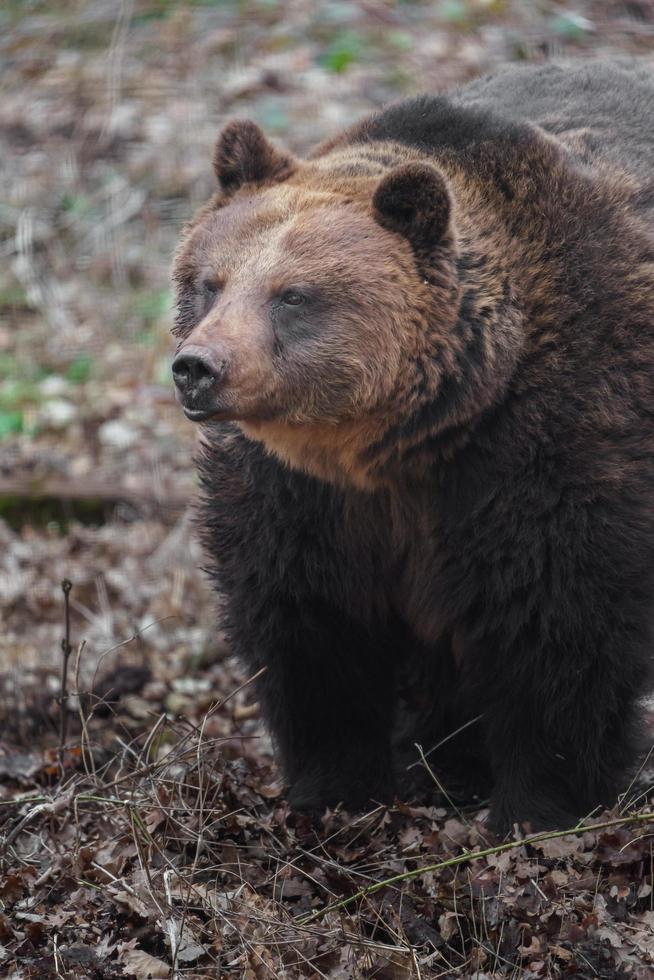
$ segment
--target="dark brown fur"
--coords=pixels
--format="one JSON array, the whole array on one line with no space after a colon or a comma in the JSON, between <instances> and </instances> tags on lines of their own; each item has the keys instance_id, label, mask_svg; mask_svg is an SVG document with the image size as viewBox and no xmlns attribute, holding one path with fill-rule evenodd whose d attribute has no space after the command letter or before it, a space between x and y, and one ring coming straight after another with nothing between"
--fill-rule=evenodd
<instances>
[{"instance_id":1,"label":"dark brown fur","mask_svg":"<svg viewBox=\"0 0 654 980\"><path fill-rule=\"evenodd\" d=\"M227 369L212 392L201 469L205 490L202 525L235 647L250 667L268 666L259 693L298 806L357 805L409 789L395 772L415 740L428 747L476 716L483 716L435 757L446 782L492 786L492 823L503 831L516 819L540 827L562 824L614 799L637 755L638 703L651 671L654 585L654 244L644 140L653 130L654 84L638 69L606 66L509 72L442 98L420 98L371 116L300 162L271 147L254 124L231 124L220 139L214 161L223 192L201 210L187 230L177 256L180 349L208 349ZM452 757L468 771L454 773Z\"/></svg>"}]
</instances>

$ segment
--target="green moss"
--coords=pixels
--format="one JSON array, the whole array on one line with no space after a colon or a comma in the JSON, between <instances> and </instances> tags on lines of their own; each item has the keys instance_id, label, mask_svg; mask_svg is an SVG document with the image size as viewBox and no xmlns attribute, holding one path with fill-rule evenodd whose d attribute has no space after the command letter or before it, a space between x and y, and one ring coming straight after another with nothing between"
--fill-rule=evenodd
<instances>
[{"instance_id":1,"label":"green moss","mask_svg":"<svg viewBox=\"0 0 654 980\"><path fill-rule=\"evenodd\" d=\"M22 411L18 410L7 410L0 408L0 441L12 435L18 434L23 430L24 422L24 416Z\"/></svg>"},{"instance_id":2,"label":"green moss","mask_svg":"<svg viewBox=\"0 0 654 980\"><path fill-rule=\"evenodd\" d=\"M350 65L361 57L364 49L364 43L361 35L357 32L349 30L339 31L319 59L319 63L332 72L337 73L344 72Z\"/></svg>"},{"instance_id":3,"label":"green moss","mask_svg":"<svg viewBox=\"0 0 654 980\"><path fill-rule=\"evenodd\" d=\"M105 524L111 510L104 501L96 501L91 499L77 500L63 500L50 496L9 495L0 497L0 519L5 521L15 531L27 526L43 527L57 534L66 534L72 521L89 526L101 526Z\"/></svg>"},{"instance_id":4,"label":"green moss","mask_svg":"<svg viewBox=\"0 0 654 980\"><path fill-rule=\"evenodd\" d=\"M31 306L24 288L20 283L10 283L5 286L0 288L0 310L7 310L8 308L23 307L27 307Z\"/></svg>"},{"instance_id":5,"label":"green moss","mask_svg":"<svg viewBox=\"0 0 654 980\"><path fill-rule=\"evenodd\" d=\"M0 410L4 410L10 412L16 412L24 405L40 401L40 394L38 386L34 380L28 378L12 377L4 381L0 385Z\"/></svg>"},{"instance_id":6,"label":"green moss","mask_svg":"<svg viewBox=\"0 0 654 980\"><path fill-rule=\"evenodd\" d=\"M87 353L81 353L73 360L66 370L65 375L67 380L75 384L81 384L86 382L90 377L93 364L91 356Z\"/></svg>"}]
</instances>

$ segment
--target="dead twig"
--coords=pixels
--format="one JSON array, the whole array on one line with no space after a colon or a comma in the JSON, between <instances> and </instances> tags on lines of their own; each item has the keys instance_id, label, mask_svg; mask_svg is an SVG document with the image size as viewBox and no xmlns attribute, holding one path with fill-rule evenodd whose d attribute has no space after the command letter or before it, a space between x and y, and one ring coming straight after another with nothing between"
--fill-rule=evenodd
<instances>
[{"instance_id":1,"label":"dead twig","mask_svg":"<svg viewBox=\"0 0 654 980\"><path fill-rule=\"evenodd\" d=\"M73 585L69 579L62 579L61 586L64 598L64 636L61 642L62 658L59 705L59 747L58 756L59 764L62 775L64 768L64 755L68 725L68 713L67 708L68 694L67 683L68 665L72 649L70 641L70 593Z\"/></svg>"}]
</instances>

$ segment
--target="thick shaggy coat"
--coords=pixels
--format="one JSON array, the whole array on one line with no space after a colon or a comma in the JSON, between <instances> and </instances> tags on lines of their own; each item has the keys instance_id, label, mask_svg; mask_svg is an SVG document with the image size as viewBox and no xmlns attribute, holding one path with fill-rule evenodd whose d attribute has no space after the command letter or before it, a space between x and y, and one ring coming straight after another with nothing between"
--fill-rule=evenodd
<instances>
[{"instance_id":1,"label":"thick shaggy coat","mask_svg":"<svg viewBox=\"0 0 654 980\"><path fill-rule=\"evenodd\" d=\"M179 300L175 378L187 415L203 423L201 526L234 648L252 671L267 667L258 684L261 702L298 809L344 803L351 807L423 790L411 764L420 743L449 793L491 793L491 826L503 832L517 820L538 828L570 824L599 805L611 805L638 757L639 702L652 671L654 605L654 79L634 65L573 65L509 70L441 97L422 97L390 106L323 145L303 162L273 147L253 123L233 122L222 133L213 159L221 190L193 219L180 244L175 269Z\"/></svg>"}]
</instances>

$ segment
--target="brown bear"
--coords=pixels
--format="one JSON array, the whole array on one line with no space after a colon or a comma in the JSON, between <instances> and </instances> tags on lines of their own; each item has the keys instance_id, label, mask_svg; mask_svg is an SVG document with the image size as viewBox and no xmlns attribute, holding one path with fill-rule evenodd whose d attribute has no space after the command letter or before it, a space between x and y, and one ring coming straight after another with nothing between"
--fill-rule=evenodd
<instances>
[{"instance_id":1,"label":"brown bear","mask_svg":"<svg viewBox=\"0 0 654 980\"><path fill-rule=\"evenodd\" d=\"M410 751L419 743L447 792L490 792L490 825L502 833L519 821L537 829L569 825L617 797L639 749L639 702L651 675L654 620L654 78L636 64L573 64L508 70L443 96L413 98L372 114L301 161L272 146L252 121L233 121L220 134L213 161L220 189L187 227L176 257L178 351L172 369L185 414L202 425L202 531L234 647L252 672L265 666L257 690L297 808L356 807L417 791Z\"/></svg>"}]
</instances>

